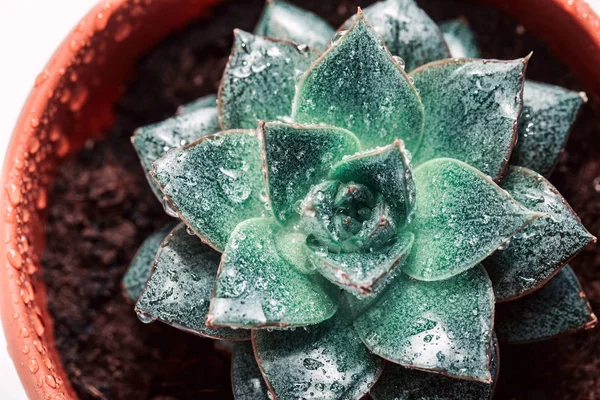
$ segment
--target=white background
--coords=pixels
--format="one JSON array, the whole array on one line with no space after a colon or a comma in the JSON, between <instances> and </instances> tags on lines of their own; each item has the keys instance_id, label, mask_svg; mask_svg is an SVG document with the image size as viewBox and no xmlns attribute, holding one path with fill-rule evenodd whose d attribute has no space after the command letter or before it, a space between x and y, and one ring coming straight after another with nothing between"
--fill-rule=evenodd
<instances>
[{"instance_id":1,"label":"white background","mask_svg":"<svg viewBox=\"0 0 600 400\"><path fill-rule=\"evenodd\" d=\"M67 34L94 4L97 0L0 0L0 52L2 56L0 67L0 160L1 163L13 128L21 108L33 84L34 80L56 48ZM2 331L0 331L0 400L26 400L25 396L11 361L6 352L6 345ZM600 11L600 0L588 0L590 4L596 11Z\"/></svg>"}]
</instances>

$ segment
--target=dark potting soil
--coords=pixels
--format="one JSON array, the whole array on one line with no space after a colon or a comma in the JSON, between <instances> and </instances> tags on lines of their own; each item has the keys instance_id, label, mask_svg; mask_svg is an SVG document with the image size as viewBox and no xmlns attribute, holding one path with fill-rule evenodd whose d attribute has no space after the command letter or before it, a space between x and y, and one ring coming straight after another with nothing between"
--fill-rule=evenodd
<instances>
[{"instance_id":1,"label":"dark potting soil","mask_svg":"<svg viewBox=\"0 0 600 400\"><path fill-rule=\"evenodd\" d=\"M170 117L179 105L203 95L216 92L220 76L230 50L232 31L236 27L251 31L262 7L262 0L237 0L216 8L212 19L198 22L170 36L140 60L135 81L131 83L125 96L117 106L118 119L103 141L87 143L85 149L61 166L52 193L46 234L48 246L43 258L43 277L47 284L49 308L54 320L57 347L70 380L81 399L165 400L170 399L231 399L228 356L215 350L212 341L199 338L158 323L145 325L138 321L131 305L121 295L120 280L136 250L146 236L169 220L149 189L129 139L135 128ZM501 372L496 399L600 399L600 328L538 344L501 347ZM509 18L495 11L457 0L420 0L421 4L436 21L466 15L476 32L486 58L518 58L534 51L528 70L528 78L583 90L567 69L550 56L542 44ZM600 235L600 105L591 100L584 108L567 148L551 178L582 218L584 223L596 236ZM572 264L581 280L595 310L600 312L600 245L586 249ZM373 1L349 0L296 0L298 4L326 17L334 26L340 25L359 5L366 6Z\"/></svg>"}]
</instances>

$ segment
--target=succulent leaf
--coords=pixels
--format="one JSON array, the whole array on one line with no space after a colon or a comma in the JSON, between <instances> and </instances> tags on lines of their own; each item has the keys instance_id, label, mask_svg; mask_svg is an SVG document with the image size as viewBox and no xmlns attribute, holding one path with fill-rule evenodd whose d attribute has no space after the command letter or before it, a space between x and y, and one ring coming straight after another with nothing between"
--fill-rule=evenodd
<instances>
[{"instance_id":1,"label":"succulent leaf","mask_svg":"<svg viewBox=\"0 0 600 400\"><path fill-rule=\"evenodd\" d=\"M172 232L161 246L157 255L151 275L145 288L136 305L136 312L146 317L159 320L182 330L204 337L233 341L248 340L250 336L248 331L224 328L214 329L206 326L206 318L220 258L220 254L201 242L196 236L188 235L185 224L180 224Z\"/></svg>"},{"instance_id":2,"label":"succulent leaf","mask_svg":"<svg viewBox=\"0 0 600 400\"><path fill-rule=\"evenodd\" d=\"M496 328L499 340L511 343L524 343L544 340L560 335L585 329L590 329L596 326L597 320L583 291L571 267L566 266L542 288L528 296L510 302L499 304L497 308Z\"/></svg>"},{"instance_id":3,"label":"succulent leaf","mask_svg":"<svg viewBox=\"0 0 600 400\"><path fill-rule=\"evenodd\" d=\"M364 14L366 18L378 34L382 37L390 51L394 55L402 57L408 71L432 61L444 59L450 57L450 53L438 26L413 0L388 0L378 2L364 9ZM347 29L357 17L352 17L345 24L343 28Z\"/></svg>"},{"instance_id":4,"label":"succulent leaf","mask_svg":"<svg viewBox=\"0 0 600 400\"><path fill-rule=\"evenodd\" d=\"M292 117L295 122L317 124L321 123L348 129L358 136L364 149L387 145L398 138L404 140L407 148L412 151L416 150L421 140L423 129L423 108L417 91L400 65L394 60L378 35L366 21L363 14L359 12L357 19L353 26L336 41L310 68L302 77L298 85L294 100Z\"/></svg>"},{"instance_id":5,"label":"succulent leaf","mask_svg":"<svg viewBox=\"0 0 600 400\"><path fill-rule=\"evenodd\" d=\"M151 235L142 243L122 280L122 285L124 293L129 300L135 303L139 298L150 275L154 261L163 241L171 232L174 226L169 224Z\"/></svg>"},{"instance_id":6,"label":"succulent leaf","mask_svg":"<svg viewBox=\"0 0 600 400\"><path fill-rule=\"evenodd\" d=\"M490 255L521 229L543 215L526 209L516 201L489 178L474 168L458 160L446 159L435 159L416 168L414 174L417 195L415 213L407 229L415 234L415 241L406 266L403 271L415 279L426 280L440 280L449 278L475 266Z\"/></svg>"},{"instance_id":7,"label":"succulent leaf","mask_svg":"<svg viewBox=\"0 0 600 400\"><path fill-rule=\"evenodd\" d=\"M256 358L274 397L280 400L293 399L359 399L367 393L382 372L383 360L371 354L363 344L353 327L351 317L342 305L334 317L318 325L292 331L253 331L253 341L256 351Z\"/></svg>"},{"instance_id":8,"label":"succulent leaf","mask_svg":"<svg viewBox=\"0 0 600 400\"><path fill-rule=\"evenodd\" d=\"M274 120L291 116L292 102L294 97L296 80L320 54L308 47L299 46L294 43L271 38L258 36L239 30L234 30L235 37L233 48L220 85L218 97L218 107L219 121L223 130L238 129L255 129L259 120Z\"/></svg>"},{"instance_id":9,"label":"succulent leaf","mask_svg":"<svg viewBox=\"0 0 600 400\"><path fill-rule=\"evenodd\" d=\"M137 152L151 187L159 200L162 200L163 195L151 176L152 166L154 162L164 156L169 150L183 146L193 142L207 135L215 133L220 130L218 122L216 103L210 104L186 113L149 126L143 127L136 130L132 138L132 142Z\"/></svg>"},{"instance_id":10,"label":"succulent leaf","mask_svg":"<svg viewBox=\"0 0 600 400\"><path fill-rule=\"evenodd\" d=\"M581 94L555 86L526 80L524 91L524 105L519 123L518 140L510 162L514 165L518 165L532 169L544 175L548 175L553 168L567 140L570 129L573 124L584 101Z\"/></svg>"},{"instance_id":11,"label":"succulent leaf","mask_svg":"<svg viewBox=\"0 0 600 400\"><path fill-rule=\"evenodd\" d=\"M428 64L416 70L411 74L419 91L425 110L425 125L422 145L412 161L416 166L432 159L444 157L454 158L465 162L494 178L498 178L502 173L509 159L515 143L518 121L522 106L522 95L525 72L528 58L511 61L456 59L445 60Z\"/></svg>"},{"instance_id":12,"label":"succulent leaf","mask_svg":"<svg viewBox=\"0 0 600 400\"><path fill-rule=\"evenodd\" d=\"M487 400L491 400L499 371L499 350L496 338L494 335L492 341L491 373L493 381L491 384L454 379L440 375L403 367L399 365L390 363L386 364L384 371L377 383L371 391L370 395L375 400Z\"/></svg>"},{"instance_id":13,"label":"succulent leaf","mask_svg":"<svg viewBox=\"0 0 600 400\"><path fill-rule=\"evenodd\" d=\"M349 292L359 296L371 295L380 291L394 278L396 270L410 251L414 237L412 233L406 232L401 234L390 244L372 251L348 253L331 253L321 246L309 243L308 248L309 258L318 272L332 282Z\"/></svg>"},{"instance_id":14,"label":"succulent leaf","mask_svg":"<svg viewBox=\"0 0 600 400\"><path fill-rule=\"evenodd\" d=\"M281 0L267 0L266 6L255 30L256 35L266 36L291 41L303 45L308 45L323 52L329 44L331 39L335 32L333 28L317 15L300 8Z\"/></svg>"},{"instance_id":15,"label":"succulent leaf","mask_svg":"<svg viewBox=\"0 0 600 400\"><path fill-rule=\"evenodd\" d=\"M492 281L497 301L508 301L522 296L540 288L570 260L586 246L596 240L585 228L575 213L556 189L545 179L534 171L521 167L510 167L508 174L500 182L501 187L507 191L521 204L531 210L547 214L528 225L511 239L510 243L485 260L484 264Z\"/></svg>"},{"instance_id":16,"label":"succulent leaf","mask_svg":"<svg viewBox=\"0 0 600 400\"><path fill-rule=\"evenodd\" d=\"M231 364L231 376L233 392L235 400L269 400L267 387L256 361L254 353L252 342L244 342L242 343L236 343L233 349Z\"/></svg>"},{"instance_id":17,"label":"succulent leaf","mask_svg":"<svg viewBox=\"0 0 600 400\"><path fill-rule=\"evenodd\" d=\"M411 216L414 208L415 196L415 187L410 166L410 158L401 141L395 141L392 145L356 154L345 158L333 167L329 175L330 179L338 180L344 182L353 182L364 185L369 188L375 193L380 193L385 199L386 203L390 205L395 224L401 228Z\"/></svg>"},{"instance_id":18,"label":"succulent leaf","mask_svg":"<svg viewBox=\"0 0 600 400\"><path fill-rule=\"evenodd\" d=\"M284 223L298 217L297 202L301 201L309 191L312 185L321 181L326 178L333 164L341 160L343 156L356 153L360 145L355 135L350 132L340 128L320 126L294 125L275 122L261 124L259 135L263 142L263 157L269 197L272 205L274 215L279 221Z\"/></svg>"},{"instance_id":19,"label":"succulent leaf","mask_svg":"<svg viewBox=\"0 0 600 400\"><path fill-rule=\"evenodd\" d=\"M216 109L217 103L217 94L210 94L212 95L207 95L189 103L184 104L178 107L177 115L183 115L188 114L201 109L208 108L212 108ZM219 127L215 132L219 131L220 129ZM218 127L218 121L217 124Z\"/></svg>"},{"instance_id":20,"label":"succulent leaf","mask_svg":"<svg viewBox=\"0 0 600 400\"><path fill-rule=\"evenodd\" d=\"M478 46L476 38L467 21L461 18L462 19L451 20L440 24L439 26L445 40L450 50L451 56L455 58L481 58L481 53Z\"/></svg>"},{"instance_id":21,"label":"succulent leaf","mask_svg":"<svg viewBox=\"0 0 600 400\"><path fill-rule=\"evenodd\" d=\"M191 145L172 151L154 163L153 176L164 194L174 207L180 219L204 241L218 251L223 251L230 234L239 223L248 219L268 215L268 207L260 196L265 190L260 152L261 145L255 131L246 130L223 132L205 137Z\"/></svg>"},{"instance_id":22,"label":"succulent leaf","mask_svg":"<svg viewBox=\"0 0 600 400\"><path fill-rule=\"evenodd\" d=\"M218 274L208 320L210 325L252 328L301 326L319 323L331 317L336 311L339 298L339 290L319 275L307 275L298 270L279 253L276 239L280 229L277 223L271 219L258 218L245 221L234 230L226 247Z\"/></svg>"},{"instance_id":23,"label":"succulent leaf","mask_svg":"<svg viewBox=\"0 0 600 400\"><path fill-rule=\"evenodd\" d=\"M374 353L392 362L411 368L434 372L457 378L491 383L489 356L494 310L494 298L491 283L483 267L478 266L464 273L443 281L427 282L413 279L401 273L376 300L366 300L370 303L365 307L360 302L348 296L355 314L354 325L363 342Z\"/></svg>"}]
</instances>

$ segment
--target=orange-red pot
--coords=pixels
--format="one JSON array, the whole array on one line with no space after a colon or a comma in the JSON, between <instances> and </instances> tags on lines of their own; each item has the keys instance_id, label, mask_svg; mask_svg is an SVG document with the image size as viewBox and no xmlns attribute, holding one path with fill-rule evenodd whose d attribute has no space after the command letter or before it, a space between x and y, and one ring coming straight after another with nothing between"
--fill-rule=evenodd
<instances>
[{"instance_id":1,"label":"orange-red pot","mask_svg":"<svg viewBox=\"0 0 600 400\"><path fill-rule=\"evenodd\" d=\"M64 41L46 67L39 75L15 128L5 160L2 181L5 191L0 201L1 240L0 249L0 310L9 351L26 392L31 399L76 399L53 346L52 321L46 310L44 285L39 279L40 255L44 246L44 223L48 189L57 163L70 152L74 151L94 132L100 132L112 122L114 104L122 93L137 57L167 34L210 10L210 6L223 0L104 0L93 8ZM591 93L600 94L600 19L583 0L479 0L494 5L512 14L528 28L543 38L554 53L574 70Z\"/></svg>"}]
</instances>

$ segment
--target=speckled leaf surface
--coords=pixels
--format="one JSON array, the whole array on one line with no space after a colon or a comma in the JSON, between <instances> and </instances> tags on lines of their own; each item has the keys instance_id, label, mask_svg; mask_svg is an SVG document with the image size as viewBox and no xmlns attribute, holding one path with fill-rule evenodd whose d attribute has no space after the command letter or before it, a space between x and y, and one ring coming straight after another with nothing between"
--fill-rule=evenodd
<instances>
[{"instance_id":1,"label":"speckled leaf surface","mask_svg":"<svg viewBox=\"0 0 600 400\"><path fill-rule=\"evenodd\" d=\"M317 274L307 275L299 271L278 253L276 237L279 233L279 226L273 219L249 219L239 225L231 235L218 274L208 320L211 325L254 328L269 327L304 326L319 323L331 317L336 312L340 291L333 285Z\"/></svg>"},{"instance_id":2,"label":"speckled leaf surface","mask_svg":"<svg viewBox=\"0 0 600 400\"><path fill-rule=\"evenodd\" d=\"M493 382L489 384L455 379L437 374L407 368L391 363L386 364L384 372L369 395L375 400L491 400L499 371L499 354L497 341L494 335L491 363L491 373Z\"/></svg>"},{"instance_id":3,"label":"speckled leaf surface","mask_svg":"<svg viewBox=\"0 0 600 400\"><path fill-rule=\"evenodd\" d=\"M556 162L562 149L566 143L570 129L574 122L583 103L582 96L578 93L556 86L530 81L526 81L524 92L524 105L519 124L518 141L511 159L511 164L527 167L545 175L549 174Z\"/></svg>"},{"instance_id":4,"label":"speckled leaf surface","mask_svg":"<svg viewBox=\"0 0 600 400\"><path fill-rule=\"evenodd\" d=\"M319 53L307 47L298 46L293 43L265 37L258 36L239 30L235 30L234 45L219 88L218 101L219 121L223 130L234 129L253 129L257 127L259 120L274 120L280 117L289 117L292 109L292 101L294 97L296 80L317 58Z\"/></svg>"},{"instance_id":5,"label":"speckled leaf surface","mask_svg":"<svg viewBox=\"0 0 600 400\"><path fill-rule=\"evenodd\" d=\"M256 35L272 37L291 41L301 45L308 45L322 51L329 45L331 39L335 32L333 28L317 15L307 11L281 0L267 0L267 4L255 30Z\"/></svg>"},{"instance_id":6,"label":"speckled leaf surface","mask_svg":"<svg viewBox=\"0 0 600 400\"><path fill-rule=\"evenodd\" d=\"M279 221L284 222L298 216L297 207L297 202L302 200L310 190L311 186L320 182L327 177L332 165L341 160L343 156L353 154L359 151L359 142L355 135L348 131L340 128L319 126L293 125L275 122L263 124L258 135L262 134L263 146L263 157L269 197L272 205L274 215Z\"/></svg>"},{"instance_id":7,"label":"speckled leaf surface","mask_svg":"<svg viewBox=\"0 0 600 400\"><path fill-rule=\"evenodd\" d=\"M376 250L351 253L331 253L319 246L309 245L308 250L309 258L319 273L335 284L358 296L367 296L380 291L394 278L396 270L409 253L415 235L409 232L403 232L394 242Z\"/></svg>"},{"instance_id":8,"label":"speckled leaf surface","mask_svg":"<svg viewBox=\"0 0 600 400\"><path fill-rule=\"evenodd\" d=\"M343 182L353 182L367 186L375 193L381 194L392 209L396 224L400 229L410 217L414 208L415 196L415 186L410 165L409 157L402 142L396 141L391 145L346 157L332 168L330 179L339 180Z\"/></svg>"},{"instance_id":9,"label":"speckled leaf surface","mask_svg":"<svg viewBox=\"0 0 600 400\"><path fill-rule=\"evenodd\" d=\"M149 277L154 261L163 241L172 230L174 225L167 225L151 235L142 243L122 280L122 285L124 293L131 302L136 302L139 298Z\"/></svg>"},{"instance_id":10,"label":"speckled leaf surface","mask_svg":"<svg viewBox=\"0 0 600 400\"><path fill-rule=\"evenodd\" d=\"M151 276L136 306L136 312L164 322L177 328L200 336L218 339L233 340L248 340L250 335L248 331L224 328L220 329L209 328L205 323L220 258L220 254L201 242L196 236L189 235L184 224L180 224L172 232L161 247L156 259Z\"/></svg>"},{"instance_id":11,"label":"speckled leaf surface","mask_svg":"<svg viewBox=\"0 0 600 400\"><path fill-rule=\"evenodd\" d=\"M406 65L406 70L411 71L417 67L432 61L448 58L450 54L439 28L433 20L412 0L386 0L374 4L364 9L364 13L367 20L382 38L393 55L402 57ZM346 22L345 27L350 26L355 17Z\"/></svg>"},{"instance_id":12,"label":"speckled leaf surface","mask_svg":"<svg viewBox=\"0 0 600 400\"><path fill-rule=\"evenodd\" d=\"M177 113L179 115L187 114L201 109L208 108L215 108L216 110L217 104L217 94L212 94L210 95L204 96L194 101L182 105L178 108Z\"/></svg>"},{"instance_id":13,"label":"speckled leaf surface","mask_svg":"<svg viewBox=\"0 0 600 400\"><path fill-rule=\"evenodd\" d=\"M231 376L234 400L268 400L268 390L260 370L256 362L253 347L251 342L245 342L243 343L236 343L233 351L231 363Z\"/></svg>"},{"instance_id":14,"label":"speckled leaf surface","mask_svg":"<svg viewBox=\"0 0 600 400\"><path fill-rule=\"evenodd\" d=\"M536 220L514 236L509 243L483 262L493 283L495 294L498 301L506 301L520 297L537 289L549 280L564 265L587 245L595 241L594 237L587 231L566 201L548 181L534 171L520 167L511 167L508 174L500 182L501 187L506 190L521 204L531 210L547 214Z\"/></svg>"},{"instance_id":15,"label":"speckled leaf surface","mask_svg":"<svg viewBox=\"0 0 600 400\"><path fill-rule=\"evenodd\" d=\"M333 318L318 325L292 331L269 332L263 331L253 331L253 340L259 365L275 398L280 400L293 399L359 399L369 391L381 373L384 361L371 354L361 341L352 324L351 319L343 305Z\"/></svg>"},{"instance_id":16,"label":"speckled leaf surface","mask_svg":"<svg viewBox=\"0 0 600 400\"><path fill-rule=\"evenodd\" d=\"M220 129L218 122L216 104L213 103L211 107L203 107L179 116L174 117L153 125L137 129L131 140L137 152L151 187L158 198L162 200L163 195L150 175L153 163L157 160L165 155L169 150L181 147L193 142L207 135L218 132Z\"/></svg>"},{"instance_id":17,"label":"speckled leaf surface","mask_svg":"<svg viewBox=\"0 0 600 400\"><path fill-rule=\"evenodd\" d=\"M294 122L332 125L348 129L358 136L364 149L391 144L396 138L404 140L407 148L412 151L418 147L422 137L423 117L423 108L417 91L400 65L394 60L376 32L366 22L362 13L359 13L356 23L331 46L323 56L304 74L299 83L294 100L293 116Z\"/></svg>"},{"instance_id":18,"label":"speckled leaf surface","mask_svg":"<svg viewBox=\"0 0 600 400\"><path fill-rule=\"evenodd\" d=\"M460 161L451 159L436 159L417 167L414 172L417 193L415 214L407 229L415 234L415 241L404 272L417 279L426 280L437 280L446 279L473 267L489 256L499 247L525 226L541 215L528 210L517 202L489 178L474 168Z\"/></svg>"},{"instance_id":19,"label":"speckled leaf surface","mask_svg":"<svg viewBox=\"0 0 600 400\"><path fill-rule=\"evenodd\" d=\"M463 19L458 19L441 23L439 26L445 40L450 50L451 56L457 58L481 58L481 53L478 46L476 38L467 21Z\"/></svg>"},{"instance_id":20,"label":"speckled leaf surface","mask_svg":"<svg viewBox=\"0 0 600 400\"><path fill-rule=\"evenodd\" d=\"M458 159L469 164L494 178L499 177L507 163L515 143L519 115L522 107L522 92L527 58L510 61L453 59L430 63L416 70L411 74L419 91L425 110L425 124L423 142L413 161L416 166L432 159L446 157Z\"/></svg>"},{"instance_id":21,"label":"speckled leaf surface","mask_svg":"<svg viewBox=\"0 0 600 400\"><path fill-rule=\"evenodd\" d=\"M523 343L543 340L560 335L585 329L592 329L597 323L597 319L593 312L571 267L567 266L563 269L541 289L528 296L511 302L499 304L497 308L496 328L499 340L512 343Z\"/></svg>"},{"instance_id":22,"label":"speckled leaf surface","mask_svg":"<svg viewBox=\"0 0 600 400\"><path fill-rule=\"evenodd\" d=\"M426 282L413 279L401 273L371 306L352 305L352 310L363 309L355 318L354 325L362 340L371 351L385 359L404 366L438 373L457 378L486 382L492 382L489 367L489 356L494 310L494 298L491 283L484 269L479 266L447 280L432 282Z\"/></svg>"},{"instance_id":23,"label":"speckled leaf surface","mask_svg":"<svg viewBox=\"0 0 600 400\"><path fill-rule=\"evenodd\" d=\"M214 248L220 251L224 249L230 234L239 223L250 218L263 216L269 213L261 195L265 190L260 152L261 145L255 131L228 131L206 137L189 146L171 151L164 157L154 163L153 175L165 195L172 203L178 215L197 235Z\"/></svg>"}]
</instances>

